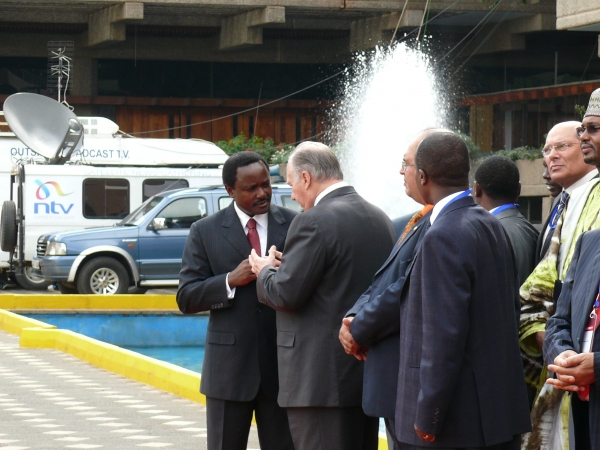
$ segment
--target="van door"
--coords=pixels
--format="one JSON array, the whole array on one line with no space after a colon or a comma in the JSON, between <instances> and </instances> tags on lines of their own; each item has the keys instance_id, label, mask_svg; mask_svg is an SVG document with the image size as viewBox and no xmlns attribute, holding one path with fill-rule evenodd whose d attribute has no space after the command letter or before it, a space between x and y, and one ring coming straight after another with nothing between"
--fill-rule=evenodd
<instances>
[{"instance_id":1,"label":"van door","mask_svg":"<svg viewBox=\"0 0 600 450\"><path fill-rule=\"evenodd\" d=\"M139 260L140 280L149 282L163 280L178 280L184 248L191 225L196 221L206 216L208 212L206 197L186 197L176 199L164 207L154 218L154 223L159 223L161 227L148 227L140 230L139 249Z\"/></svg>"}]
</instances>

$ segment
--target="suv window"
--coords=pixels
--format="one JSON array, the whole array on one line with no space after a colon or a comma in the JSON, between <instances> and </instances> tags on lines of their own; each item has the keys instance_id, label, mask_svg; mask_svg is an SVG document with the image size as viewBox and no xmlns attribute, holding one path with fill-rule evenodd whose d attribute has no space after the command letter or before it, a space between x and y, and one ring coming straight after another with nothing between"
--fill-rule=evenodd
<instances>
[{"instance_id":1,"label":"suv window","mask_svg":"<svg viewBox=\"0 0 600 450\"><path fill-rule=\"evenodd\" d=\"M218 201L219 203L219 210L225 209L226 208L230 205L233 200L232 198L227 196L228 197L219 197Z\"/></svg>"},{"instance_id":2,"label":"suv window","mask_svg":"<svg viewBox=\"0 0 600 450\"><path fill-rule=\"evenodd\" d=\"M143 195L142 201L146 201L150 197L164 191L176 189L189 187L189 182L185 179L147 179L143 181L142 187L142 191Z\"/></svg>"},{"instance_id":3,"label":"suv window","mask_svg":"<svg viewBox=\"0 0 600 450\"><path fill-rule=\"evenodd\" d=\"M290 195L281 195L281 198L283 206L289 209L299 212L303 212L302 208L298 202L292 199Z\"/></svg>"},{"instance_id":4,"label":"suv window","mask_svg":"<svg viewBox=\"0 0 600 450\"><path fill-rule=\"evenodd\" d=\"M122 179L86 179L83 183L83 199L84 203L83 214L85 218L106 219L123 218L129 214L129 184L128 180Z\"/></svg>"},{"instance_id":5,"label":"suv window","mask_svg":"<svg viewBox=\"0 0 600 450\"><path fill-rule=\"evenodd\" d=\"M186 229L190 228L193 223L207 215L207 204L205 198L195 197L191 198L185 198L176 200L165 207L155 218L164 218L166 227L171 228Z\"/></svg>"}]
</instances>

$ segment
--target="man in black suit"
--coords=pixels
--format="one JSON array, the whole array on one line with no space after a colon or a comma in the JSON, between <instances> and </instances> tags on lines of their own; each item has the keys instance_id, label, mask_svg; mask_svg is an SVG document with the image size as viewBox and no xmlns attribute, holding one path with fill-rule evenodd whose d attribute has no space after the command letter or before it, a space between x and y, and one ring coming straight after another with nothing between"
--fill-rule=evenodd
<instances>
[{"instance_id":1,"label":"man in black suit","mask_svg":"<svg viewBox=\"0 0 600 450\"><path fill-rule=\"evenodd\" d=\"M521 433L530 430L529 410L518 342L519 300L514 256L511 245L499 221L475 203L468 189L469 157L466 145L458 135L446 132L433 134L421 141L416 154L417 183L423 199L434 206L430 219L431 225L423 240L403 288L400 306L400 359L396 406L395 429L398 441L415 447L519 449Z\"/></svg>"},{"instance_id":2,"label":"man in black suit","mask_svg":"<svg viewBox=\"0 0 600 450\"><path fill-rule=\"evenodd\" d=\"M293 440L297 450L373 450L377 448L378 419L364 415L361 405L363 363L345 353L338 339L340 321L354 302L369 286L373 275L387 257L394 243L394 231L390 220L381 210L361 198L352 187L345 183L337 158L327 146L313 142L306 142L299 145L291 155L288 164L288 182L292 187L292 198L298 201L305 211L295 219L290 228L281 265L277 270L274 248L267 259L257 257L252 252L251 262L258 277L257 286L259 300L277 310L277 338L280 385L278 403L287 409Z\"/></svg>"},{"instance_id":3,"label":"man in black suit","mask_svg":"<svg viewBox=\"0 0 600 450\"><path fill-rule=\"evenodd\" d=\"M253 248L264 254L271 244L283 249L288 229L296 213L272 204L269 166L261 156L253 152L241 152L230 157L223 166L223 182L233 201L229 207L193 224L184 251L177 300L180 309L185 315L210 310L200 391L207 396L208 450L246 450L253 412L256 418L261 449L280 450L293 450L286 411L277 405L278 385L276 342L275 311L259 303L256 294L256 282L247 258Z\"/></svg>"},{"instance_id":4,"label":"man in black suit","mask_svg":"<svg viewBox=\"0 0 600 450\"><path fill-rule=\"evenodd\" d=\"M478 204L487 210L499 220L507 233L516 257L519 288L535 267L535 249L539 232L519 212L517 203L521 188L519 177L519 171L515 163L506 157L494 155L482 161L475 172L475 181L473 187L473 196Z\"/></svg>"},{"instance_id":5,"label":"man in black suit","mask_svg":"<svg viewBox=\"0 0 600 450\"><path fill-rule=\"evenodd\" d=\"M403 158L401 171L407 196L424 206L422 210L410 215L400 230L396 230L398 240L387 260L375 275L370 286L346 315L340 330L340 340L347 353L365 361L363 385L363 409L367 415L384 418L390 441L390 448L398 449L398 443L393 443L396 391L398 379L400 324L400 293L405 280L405 272L416 254L429 223L432 205L426 205L417 187L414 162L417 147L422 140L440 129L428 129L418 134L410 144Z\"/></svg>"}]
</instances>

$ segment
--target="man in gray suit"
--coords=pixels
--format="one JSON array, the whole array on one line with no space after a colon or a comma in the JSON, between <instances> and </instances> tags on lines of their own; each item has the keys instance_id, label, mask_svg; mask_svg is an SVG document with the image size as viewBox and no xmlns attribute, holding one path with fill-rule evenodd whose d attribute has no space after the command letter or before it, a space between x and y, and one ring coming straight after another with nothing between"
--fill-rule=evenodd
<instances>
[{"instance_id":1,"label":"man in gray suit","mask_svg":"<svg viewBox=\"0 0 600 450\"><path fill-rule=\"evenodd\" d=\"M539 232L519 213L517 201L521 190L519 178L519 171L515 163L506 157L496 155L487 158L481 162L475 173L475 181L473 187L473 196L478 204L489 211L499 220L508 235L515 254L520 287L533 270L536 262L535 251Z\"/></svg>"},{"instance_id":2,"label":"man in gray suit","mask_svg":"<svg viewBox=\"0 0 600 450\"><path fill-rule=\"evenodd\" d=\"M253 412L256 418L261 448L267 450L293 450L286 411L277 405L278 383L276 345L275 311L259 303L256 294L256 277L252 272L247 258L253 248L264 254L271 244L283 249L289 226L296 213L271 203L271 189L268 163L255 152L241 152L230 157L223 166L223 182L233 201L230 206L193 224L184 251L177 300L180 310L186 314L210 311L200 391L207 396L208 450L246 450Z\"/></svg>"},{"instance_id":3,"label":"man in gray suit","mask_svg":"<svg viewBox=\"0 0 600 450\"><path fill-rule=\"evenodd\" d=\"M376 271L386 259L394 243L395 234L390 220L381 210L361 198L352 187L345 183L337 158L326 145L306 141L294 150L288 164L288 182L292 187L292 196L306 211L295 218L290 228L281 265L277 268L275 249L271 249L266 260L253 254L250 259L258 278L257 287L259 300L277 310L277 337L280 387L278 403L287 409L295 450L373 450L377 448L377 418L365 416L361 406L363 363L346 354L338 339L339 324L356 299L368 288Z\"/></svg>"}]
</instances>

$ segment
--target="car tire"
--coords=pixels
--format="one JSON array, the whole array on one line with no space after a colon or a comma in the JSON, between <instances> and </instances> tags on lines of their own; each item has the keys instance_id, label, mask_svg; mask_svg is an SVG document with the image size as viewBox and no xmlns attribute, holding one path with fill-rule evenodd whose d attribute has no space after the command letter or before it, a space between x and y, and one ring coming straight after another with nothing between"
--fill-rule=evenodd
<instances>
[{"instance_id":1,"label":"car tire","mask_svg":"<svg viewBox=\"0 0 600 450\"><path fill-rule=\"evenodd\" d=\"M40 276L34 274L31 265L26 265L28 266L23 267L23 273L16 273L15 277L17 284L26 290L31 290L38 291L47 290L48 286L49 286L53 283L44 279Z\"/></svg>"},{"instance_id":2,"label":"car tire","mask_svg":"<svg viewBox=\"0 0 600 450\"><path fill-rule=\"evenodd\" d=\"M17 243L17 232L16 209L16 204L12 201L4 201L1 212L0 221L1 234L0 243L0 247L2 251L12 253L16 247Z\"/></svg>"},{"instance_id":3,"label":"car tire","mask_svg":"<svg viewBox=\"0 0 600 450\"><path fill-rule=\"evenodd\" d=\"M58 291L62 294L79 294L79 291L78 291L76 286L72 283L66 282L56 282Z\"/></svg>"},{"instance_id":4,"label":"car tire","mask_svg":"<svg viewBox=\"0 0 600 450\"><path fill-rule=\"evenodd\" d=\"M114 258L106 257L99 257L91 260L84 265L76 277L76 283L79 293L84 294L110 295L119 294L126 294L129 287L129 276L127 271L123 265Z\"/></svg>"}]
</instances>

